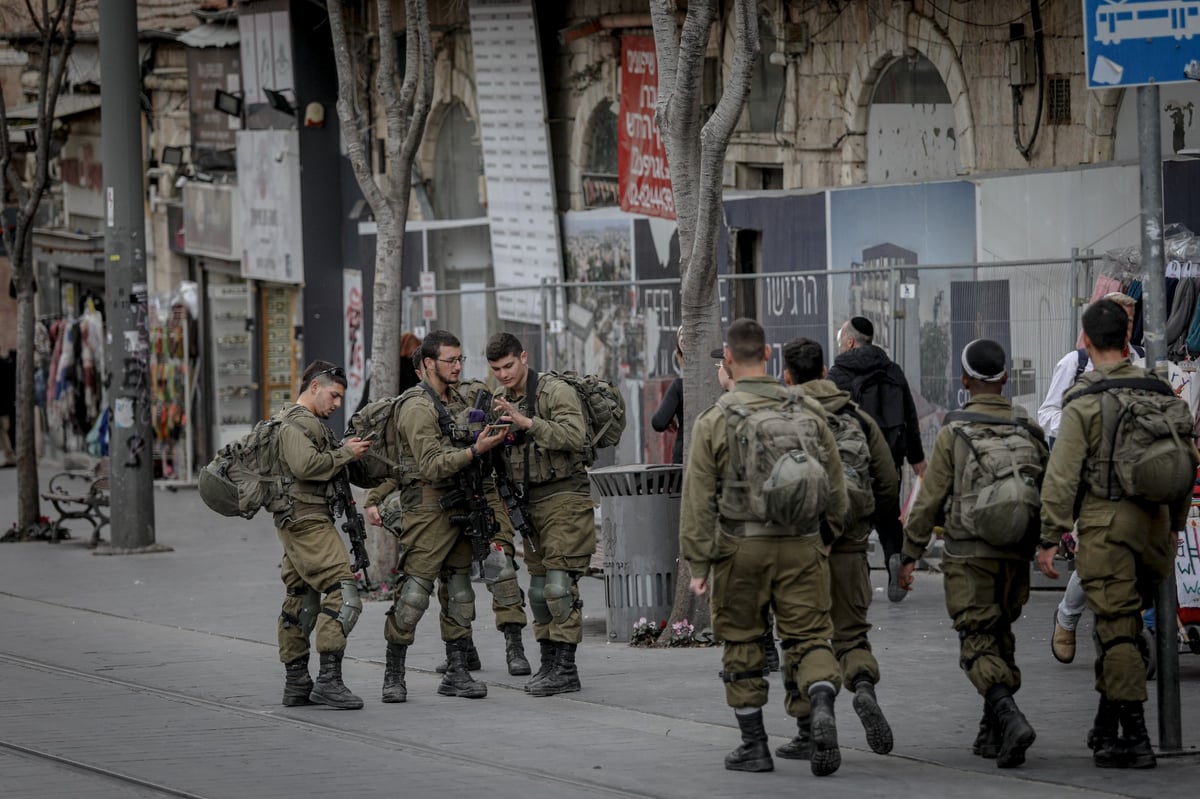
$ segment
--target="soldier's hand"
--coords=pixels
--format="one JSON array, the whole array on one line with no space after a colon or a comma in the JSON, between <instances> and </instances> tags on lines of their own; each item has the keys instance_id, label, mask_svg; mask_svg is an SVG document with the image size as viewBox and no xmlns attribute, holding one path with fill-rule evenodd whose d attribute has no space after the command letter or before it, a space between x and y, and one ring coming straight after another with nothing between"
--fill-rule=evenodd
<instances>
[{"instance_id":1,"label":"soldier's hand","mask_svg":"<svg viewBox=\"0 0 1200 799\"><path fill-rule=\"evenodd\" d=\"M523 430L529 430L533 425L533 420L522 413L517 406L507 399L503 397L499 397L495 399L494 410L502 415L500 421L512 424Z\"/></svg>"},{"instance_id":2,"label":"soldier's hand","mask_svg":"<svg viewBox=\"0 0 1200 799\"><path fill-rule=\"evenodd\" d=\"M691 577L689 585L691 592L699 597L707 593L708 587L707 577Z\"/></svg>"},{"instance_id":3,"label":"soldier's hand","mask_svg":"<svg viewBox=\"0 0 1200 799\"><path fill-rule=\"evenodd\" d=\"M373 525L379 527L383 526L382 518L377 506L373 505L365 507L365 514L368 521Z\"/></svg>"},{"instance_id":4,"label":"soldier's hand","mask_svg":"<svg viewBox=\"0 0 1200 799\"><path fill-rule=\"evenodd\" d=\"M918 477L923 478L926 472L927 466L927 462L923 460L915 464L912 464L912 468L914 472Z\"/></svg>"},{"instance_id":5,"label":"soldier's hand","mask_svg":"<svg viewBox=\"0 0 1200 799\"><path fill-rule=\"evenodd\" d=\"M372 441L355 437L347 440L343 443L346 447L350 448L354 455L354 460L360 459L367 451L370 448Z\"/></svg>"},{"instance_id":6,"label":"soldier's hand","mask_svg":"<svg viewBox=\"0 0 1200 799\"><path fill-rule=\"evenodd\" d=\"M474 443L476 450L479 454L483 454L491 450L504 441L505 437L506 428L495 430L492 425L488 425L482 430Z\"/></svg>"},{"instance_id":7,"label":"soldier's hand","mask_svg":"<svg viewBox=\"0 0 1200 799\"><path fill-rule=\"evenodd\" d=\"M1054 566L1054 559L1057 552L1057 548L1039 548L1037 555L1037 560L1039 568L1044 575L1052 579L1056 579L1060 576Z\"/></svg>"},{"instance_id":8,"label":"soldier's hand","mask_svg":"<svg viewBox=\"0 0 1200 799\"><path fill-rule=\"evenodd\" d=\"M914 580L915 563L908 563L901 566L899 572L897 579L898 586L904 590L911 591Z\"/></svg>"}]
</instances>

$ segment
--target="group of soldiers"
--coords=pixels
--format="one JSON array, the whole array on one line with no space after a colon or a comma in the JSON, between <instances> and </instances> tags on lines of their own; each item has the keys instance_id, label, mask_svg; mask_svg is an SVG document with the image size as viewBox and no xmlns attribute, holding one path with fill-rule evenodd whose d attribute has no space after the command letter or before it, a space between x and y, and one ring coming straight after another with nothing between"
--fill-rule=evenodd
<instances>
[{"instance_id":1,"label":"group of soldiers","mask_svg":"<svg viewBox=\"0 0 1200 799\"><path fill-rule=\"evenodd\" d=\"M470 469L486 482L494 473L507 476L516 490L515 504L523 519L524 563L529 573L528 602L540 655L540 667L524 688L536 697L581 690L575 655L583 632L578 583L595 551L595 524L583 452L588 438L584 411L574 388L553 375L535 373L518 338L504 332L490 338L485 352L492 374L504 391L492 398L482 383L459 383L465 359L459 339L447 331L432 331L412 356L421 383L398 396L387 424L400 452L391 478L371 491L364 506L369 519L399 537L402 578L385 618L386 661L381 698L384 703L406 702L405 661L418 624L438 583L439 622L446 655L439 695L472 698L486 697L487 687L469 674L481 666L471 633L476 601L471 579L473 552L463 519L479 522L506 562L490 586L498 629L505 635L508 671L515 676L532 673L521 635L527 624L525 596L518 584L510 513L489 483L479 493L483 507L463 510L461 474ZM347 382L343 368L318 360L305 369L297 401L281 412L293 425L281 425L280 468L292 500L274 516L284 555L281 570L287 593L278 624L279 656L285 667L284 706L320 704L342 709L360 709L364 702L342 682L341 666L346 640L363 607L327 498L328 485L349 463L365 456L373 442L353 435L340 442L324 423L342 403ZM310 634L315 630L321 669L314 683L309 673Z\"/></svg>"}]
</instances>

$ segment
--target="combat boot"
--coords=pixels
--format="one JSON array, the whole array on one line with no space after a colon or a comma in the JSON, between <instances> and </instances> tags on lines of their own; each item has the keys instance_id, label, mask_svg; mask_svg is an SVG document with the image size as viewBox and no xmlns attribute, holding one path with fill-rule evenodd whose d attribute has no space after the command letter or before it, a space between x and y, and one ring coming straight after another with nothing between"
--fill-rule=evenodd
<instances>
[{"instance_id":1,"label":"combat boot","mask_svg":"<svg viewBox=\"0 0 1200 799\"><path fill-rule=\"evenodd\" d=\"M448 667L438 688L438 695L468 698L484 698L487 694L487 688L485 684L472 678L467 667L468 663L469 640L446 641L447 663Z\"/></svg>"},{"instance_id":2,"label":"combat boot","mask_svg":"<svg viewBox=\"0 0 1200 799\"><path fill-rule=\"evenodd\" d=\"M1011 768L1024 764L1026 751L1036 739L1036 733L1016 704L1008 687L1003 685L994 685L987 691L987 698L999 723L1001 730L1001 745L997 757L997 767L1002 768Z\"/></svg>"},{"instance_id":3,"label":"combat boot","mask_svg":"<svg viewBox=\"0 0 1200 799\"><path fill-rule=\"evenodd\" d=\"M551 669L542 680L531 684L528 689L530 694L537 696L547 696L578 691L582 689L575 661L577 644L558 642L554 644L556 651Z\"/></svg>"},{"instance_id":4,"label":"combat boot","mask_svg":"<svg viewBox=\"0 0 1200 799\"><path fill-rule=\"evenodd\" d=\"M511 676L523 676L531 674L531 665L525 655L522 638L522 626L516 623L508 623L504 625L505 651L508 671Z\"/></svg>"},{"instance_id":5,"label":"combat boot","mask_svg":"<svg viewBox=\"0 0 1200 799\"><path fill-rule=\"evenodd\" d=\"M408 645L396 644L388 642L386 649L386 658L384 678L382 692L382 702L387 703L406 703L407 693L405 678L405 664Z\"/></svg>"},{"instance_id":6,"label":"combat boot","mask_svg":"<svg viewBox=\"0 0 1200 799\"><path fill-rule=\"evenodd\" d=\"M841 763L841 757L838 745L836 722L834 713L835 689L827 683L818 688L809 687L809 696L812 709L810 720L813 744L813 749L810 759L811 772L818 777L831 775L837 771Z\"/></svg>"},{"instance_id":7,"label":"combat boot","mask_svg":"<svg viewBox=\"0 0 1200 799\"><path fill-rule=\"evenodd\" d=\"M480 658L472 637L464 639L467 643L468 647L466 667L468 671L476 671L481 670L481 663ZM448 659L438 664L435 668L435 672L442 674L446 673L448 665Z\"/></svg>"},{"instance_id":8,"label":"combat boot","mask_svg":"<svg viewBox=\"0 0 1200 799\"><path fill-rule=\"evenodd\" d=\"M308 698L313 688L314 683L308 671L309 656L306 654L284 665L286 667L285 686L282 701L283 706L305 706L315 704Z\"/></svg>"},{"instance_id":9,"label":"combat boot","mask_svg":"<svg viewBox=\"0 0 1200 799\"><path fill-rule=\"evenodd\" d=\"M809 760L812 756L813 746L810 718L796 718L798 731L797 735L790 741L775 750L775 756L785 759Z\"/></svg>"},{"instance_id":10,"label":"combat boot","mask_svg":"<svg viewBox=\"0 0 1200 799\"><path fill-rule=\"evenodd\" d=\"M555 661L557 648L554 642L547 640L539 640L540 654L540 662L539 669L525 685L524 690L529 693L532 688L537 683L545 679L553 668Z\"/></svg>"},{"instance_id":11,"label":"combat boot","mask_svg":"<svg viewBox=\"0 0 1200 799\"><path fill-rule=\"evenodd\" d=\"M1093 726L1088 732L1087 745L1093 752L1094 765L1101 768L1120 768L1125 766L1125 751L1121 744L1119 734L1119 705L1101 694Z\"/></svg>"},{"instance_id":12,"label":"combat boot","mask_svg":"<svg viewBox=\"0 0 1200 799\"><path fill-rule=\"evenodd\" d=\"M994 759L998 757L1002 741L1001 727L990 705L985 702L983 714L979 724L978 732L973 745L973 753L985 759Z\"/></svg>"},{"instance_id":13,"label":"combat boot","mask_svg":"<svg viewBox=\"0 0 1200 799\"><path fill-rule=\"evenodd\" d=\"M1120 721L1123 733L1121 743L1125 753L1125 768L1147 769L1156 767L1156 757L1152 749L1144 717L1144 706L1142 702L1134 701L1123 701L1118 704Z\"/></svg>"},{"instance_id":14,"label":"combat boot","mask_svg":"<svg viewBox=\"0 0 1200 799\"><path fill-rule=\"evenodd\" d=\"M764 772L773 771L774 767L768 744L768 737L764 725L762 710L758 709L751 713L736 713L735 715L741 732L742 744L725 757L725 768L729 770L752 772Z\"/></svg>"},{"instance_id":15,"label":"combat boot","mask_svg":"<svg viewBox=\"0 0 1200 799\"><path fill-rule=\"evenodd\" d=\"M344 651L320 652L320 670L309 698L314 702L338 709L362 709L363 700L351 692L343 683L341 669Z\"/></svg>"},{"instance_id":16,"label":"combat boot","mask_svg":"<svg viewBox=\"0 0 1200 799\"><path fill-rule=\"evenodd\" d=\"M879 754L887 754L893 749L893 733L878 704L873 683L870 679L860 678L854 685L853 707L863 725L868 744L873 752Z\"/></svg>"}]
</instances>

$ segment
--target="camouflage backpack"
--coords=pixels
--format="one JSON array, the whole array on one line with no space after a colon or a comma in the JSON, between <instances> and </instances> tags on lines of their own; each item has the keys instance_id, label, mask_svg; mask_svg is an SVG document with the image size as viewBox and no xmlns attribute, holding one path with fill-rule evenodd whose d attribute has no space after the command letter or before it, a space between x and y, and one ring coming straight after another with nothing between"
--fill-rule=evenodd
<instances>
[{"instance_id":1,"label":"camouflage backpack","mask_svg":"<svg viewBox=\"0 0 1200 799\"><path fill-rule=\"evenodd\" d=\"M875 509L875 494L870 470L871 458L865 423L860 416L855 404L850 402L838 411L828 414L828 423L834 435L843 469L848 498L848 503L844 526L847 531L852 531L858 522L871 516Z\"/></svg>"},{"instance_id":2,"label":"camouflage backpack","mask_svg":"<svg viewBox=\"0 0 1200 799\"><path fill-rule=\"evenodd\" d=\"M800 535L816 532L829 501L830 487L819 443L826 413L814 400L788 394L782 387L754 383L741 385L718 399L717 406L724 413L728 429L729 455L726 473L721 482L718 506L722 517L733 521L754 521L772 523L788 529L791 534ZM777 400L778 404L752 408L738 402L736 396L742 391Z\"/></svg>"},{"instance_id":3,"label":"camouflage backpack","mask_svg":"<svg viewBox=\"0 0 1200 799\"><path fill-rule=\"evenodd\" d=\"M623 395L610 381L593 374L583 375L571 371L563 372L548 371L541 374L558 378L572 387L580 399L588 429L588 440L583 458L587 465L594 463L597 449L615 446L620 440L626 425L626 408ZM535 394L538 374L530 369L529 392ZM535 405L531 403L531 409L535 409Z\"/></svg>"},{"instance_id":4,"label":"camouflage backpack","mask_svg":"<svg viewBox=\"0 0 1200 799\"><path fill-rule=\"evenodd\" d=\"M250 520L262 507L273 513L285 510L291 505L287 487L291 481L283 475L279 467L280 457L278 442L279 426L286 423L281 413L257 423L251 432L221 448L213 460L200 471L198 485L199 495L209 508L227 517L240 516Z\"/></svg>"},{"instance_id":5,"label":"camouflage backpack","mask_svg":"<svg viewBox=\"0 0 1200 799\"><path fill-rule=\"evenodd\" d=\"M1084 472L1085 480L1091 493L1109 501L1132 496L1156 504L1176 502L1192 492L1196 477L1197 453L1193 443L1194 421L1186 401L1176 397L1169 384L1144 369L1144 377L1119 379L1105 377L1103 373L1094 371L1081 376L1065 400L1064 407L1079 397L1100 394L1102 431L1099 456L1088 461Z\"/></svg>"},{"instance_id":6,"label":"camouflage backpack","mask_svg":"<svg viewBox=\"0 0 1200 799\"><path fill-rule=\"evenodd\" d=\"M944 420L954 436L956 469L951 506L951 519L954 526L996 548L1011 548L1023 544L1036 530L1040 512L1040 489L1048 450L1040 431L1031 425L1017 408L1009 420L987 414L962 411L949 412Z\"/></svg>"},{"instance_id":7,"label":"camouflage backpack","mask_svg":"<svg viewBox=\"0 0 1200 799\"><path fill-rule=\"evenodd\" d=\"M419 385L410 388L399 395L369 402L351 416L345 432L345 438L357 437L362 438L373 437L370 448L362 457L348 465L349 481L360 488L374 488L388 479L401 479L412 467L404 463L396 435L396 425L392 423L393 416L406 400L421 393L423 388Z\"/></svg>"}]
</instances>

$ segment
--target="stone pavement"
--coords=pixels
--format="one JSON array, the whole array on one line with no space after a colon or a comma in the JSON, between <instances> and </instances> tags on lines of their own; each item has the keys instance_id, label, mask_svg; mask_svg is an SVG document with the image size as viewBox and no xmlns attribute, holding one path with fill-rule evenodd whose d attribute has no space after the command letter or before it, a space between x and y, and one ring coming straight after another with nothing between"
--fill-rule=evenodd
<instances>
[{"instance_id":1,"label":"stone pavement","mask_svg":"<svg viewBox=\"0 0 1200 799\"><path fill-rule=\"evenodd\" d=\"M385 603L369 603L350 640L345 681L368 703L362 712L280 706L283 673L275 650L275 622L281 597L277 571L280 549L268 517L228 521L206 510L194 491L156 491L156 540L174 551L152 555L97 557L79 542L0 544L0 797L114 796L290 797L390 791L409 797L645 796L666 797L770 795L814 788L831 797L917 795L995 797L1120 796L1168 797L1200 777L1200 656L1181 655L1185 756L1161 759L1158 770L1143 772L1095 770L1083 741L1094 711L1090 627L1081 629L1080 656L1068 667L1053 661L1047 645L1055 593L1035 591L1016 634L1025 684L1018 698L1039 736L1024 767L1002 772L969 752L982 703L957 667L957 639L944 612L939 575L919 572L914 594L900 604L887 603L882 572L877 572L872 638L884 675L878 695L895 731L896 749L890 757L871 754L846 694L837 703L844 762L838 774L817 782L804 762L777 760L774 774L725 772L721 759L738 741L734 720L722 697L719 649L642 649L606 642L602 580L583 580L587 635L578 655L584 690L561 697L530 698L504 669L502 636L494 630L487 593L481 585L476 637L490 696L479 701L439 697L433 668L443 655L433 614L423 621L409 657L408 704L380 704ZM787 741L795 728L782 709L782 685L776 673L766 716L773 747ZM0 525L15 519L15 471L0 469Z\"/></svg>"}]
</instances>

